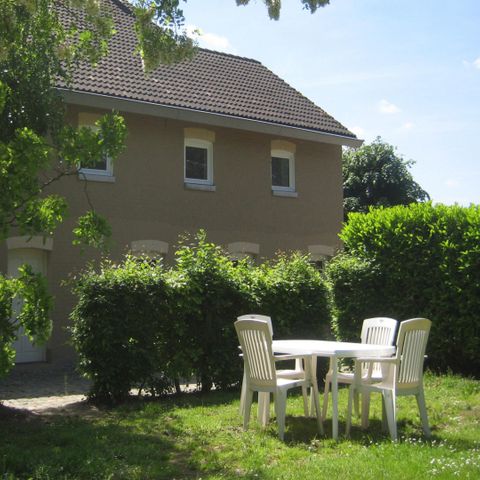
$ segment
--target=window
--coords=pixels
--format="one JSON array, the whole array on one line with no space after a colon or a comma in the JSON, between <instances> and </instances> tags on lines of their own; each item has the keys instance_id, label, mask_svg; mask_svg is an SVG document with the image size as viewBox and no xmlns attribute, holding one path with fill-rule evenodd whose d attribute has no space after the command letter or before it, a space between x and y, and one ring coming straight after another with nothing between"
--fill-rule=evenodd
<instances>
[{"instance_id":1,"label":"window","mask_svg":"<svg viewBox=\"0 0 480 480\"><path fill-rule=\"evenodd\" d=\"M94 164L87 167L81 167L79 170L81 180L82 179L105 181L114 181L113 172L113 163L109 157L105 156ZM97 132L98 128L95 124L95 122L101 116L96 114L81 113L79 116L79 127L87 127Z\"/></svg>"},{"instance_id":2,"label":"window","mask_svg":"<svg viewBox=\"0 0 480 480\"><path fill-rule=\"evenodd\" d=\"M313 266L319 270L324 270L325 266L328 262L334 255L335 251L334 247L326 245L317 244L308 246L308 249L310 257L310 262Z\"/></svg>"},{"instance_id":3,"label":"window","mask_svg":"<svg viewBox=\"0 0 480 480\"><path fill-rule=\"evenodd\" d=\"M141 261L147 261L151 265L157 265L163 262L168 252L169 246L167 242L156 240L137 240L131 242L131 249L132 255L136 256Z\"/></svg>"},{"instance_id":4,"label":"window","mask_svg":"<svg viewBox=\"0 0 480 480\"><path fill-rule=\"evenodd\" d=\"M213 146L212 142L205 140L189 138L185 138L185 165L184 174L186 183L202 184L207 185L213 185Z\"/></svg>"},{"instance_id":5,"label":"window","mask_svg":"<svg viewBox=\"0 0 480 480\"><path fill-rule=\"evenodd\" d=\"M230 257L232 261L237 262L246 258L248 258L253 262L259 254L260 245L256 243L246 242L234 242L228 244L227 249L230 253Z\"/></svg>"},{"instance_id":6,"label":"window","mask_svg":"<svg viewBox=\"0 0 480 480\"><path fill-rule=\"evenodd\" d=\"M295 191L294 153L284 150L272 150L271 155L272 190L291 192Z\"/></svg>"}]
</instances>

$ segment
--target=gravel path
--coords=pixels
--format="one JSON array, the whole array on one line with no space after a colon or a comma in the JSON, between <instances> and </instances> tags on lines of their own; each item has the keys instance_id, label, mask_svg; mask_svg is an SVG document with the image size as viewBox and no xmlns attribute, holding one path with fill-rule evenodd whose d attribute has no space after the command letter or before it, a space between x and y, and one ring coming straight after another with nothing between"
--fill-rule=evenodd
<instances>
[{"instance_id":1,"label":"gravel path","mask_svg":"<svg viewBox=\"0 0 480 480\"><path fill-rule=\"evenodd\" d=\"M0 403L7 407L26 410L36 413L58 413L77 408L80 404L84 404L85 396L89 387L89 382L78 375L72 365L56 366L45 363L18 365L4 378L0 380Z\"/></svg>"}]
</instances>

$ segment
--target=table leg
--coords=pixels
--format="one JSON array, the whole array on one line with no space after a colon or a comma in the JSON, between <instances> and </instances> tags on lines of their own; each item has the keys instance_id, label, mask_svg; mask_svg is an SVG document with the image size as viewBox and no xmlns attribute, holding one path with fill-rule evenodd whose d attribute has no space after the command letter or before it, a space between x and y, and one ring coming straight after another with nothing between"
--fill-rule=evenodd
<instances>
[{"instance_id":1,"label":"table leg","mask_svg":"<svg viewBox=\"0 0 480 480\"><path fill-rule=\"evenodd\" d=\"M332 402L332 438L337 441L338 437L338 360L337 356L331 356L332 372L331 384Z\"/></svg>"},{"instance_id":2,"label":"table leg","mask_svg":"<svg viewBox=\"0 0 480 480\"><path fill-rule=\"evenodd\" d=\"M321 411L320 410L319 395L317 379L316 371L317 367L317 357L314 355L310 355L310 360L305 362L306 368L306 374L310 380L311 384L311 401L310 416L312 418L314 411L316 416L318 429L319 432L322 436L324 433Z\"/></svg>"}]
</instances>

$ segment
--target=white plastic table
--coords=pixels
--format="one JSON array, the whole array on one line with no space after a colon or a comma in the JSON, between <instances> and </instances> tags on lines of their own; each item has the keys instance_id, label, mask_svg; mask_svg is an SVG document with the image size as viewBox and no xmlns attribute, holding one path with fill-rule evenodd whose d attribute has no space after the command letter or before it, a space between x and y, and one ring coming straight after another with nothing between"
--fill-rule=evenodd
<instances>
[{"instance_id":1,"label":"white plastic table","mask_svg":"<svg viewBox=\"0 0 480 480\"><path fill-rule=\"evenodd\" d=\"M272 347L274 352L285 354L300 355L311 358L311 372L313 385L318 389L316 378L316 361L317 357L330 357L333 368L331 386L332 396L332 436L336 441L338 437L338 358L345 358L374 357L389 357L395 354L395 346L356 343L315 340L274 340Z\"/></svg>"}]
</instances>

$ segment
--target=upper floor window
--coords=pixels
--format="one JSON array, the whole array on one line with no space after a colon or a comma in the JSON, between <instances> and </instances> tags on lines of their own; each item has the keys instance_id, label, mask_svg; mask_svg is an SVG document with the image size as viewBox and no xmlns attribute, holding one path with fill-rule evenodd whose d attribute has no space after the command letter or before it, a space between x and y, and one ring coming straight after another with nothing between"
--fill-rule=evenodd
<instances>
[{"instance_id":1,"label":"upper floor window","mask_svg":"<svg viewBox=\"0 0 480 480\"><path fill-rule=\"evenodd\" d=\"M184 180L186 188L191 188L205 190L214 191L215 187L213 183L213 144L215 140L215 132L205 129L188 127L184 129L184 136L185 140L184 147Z\"/></svg>"},{"instance_id":2,"label":"upper floor window","mask_svg":"<svg viewBox=\"0 0 480 480\"><path fill-rule=\"evenodd\" d=\"M284 150L272 149L271 154L272 190L281 191L287 191L291 192L295 191L295 172L294 153L289 151Z\"/></svg>"},{"instance_id":3,"label":"upper floor window","mask_svg":"<svg viewBox=\"0 0 480 480\"><path fill-rule=\"evenodd\" d=\"M195 138L185 138L185 182L198 184L213 185L213 145L211 141Z\"/></svg>"},{"instance_id":4,"label":"upper floor window","mask_svg":"<svg viewBox=\"0 0 480 480\"><path fill-rule=\"evenodd\" d=\"M108 180L113 179L113 163L110 157L105 156L93 164L86 166L80 166L79 172L81 173L80 178L86 178L92 180ZM100 118L100 114L84 113L79 113L79 127L86 127L96 131L99 129L94 123Z\"/></svg>"}]
</instances>

